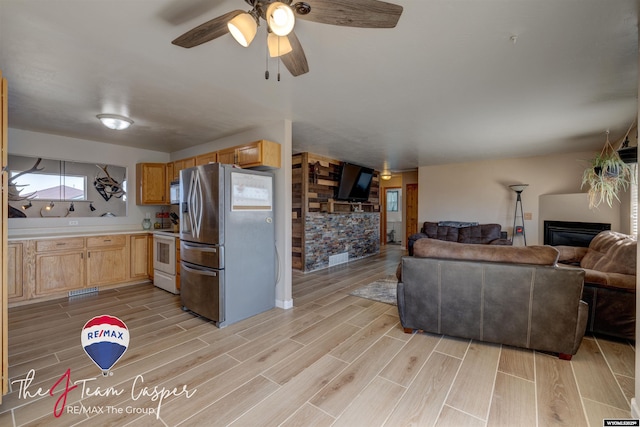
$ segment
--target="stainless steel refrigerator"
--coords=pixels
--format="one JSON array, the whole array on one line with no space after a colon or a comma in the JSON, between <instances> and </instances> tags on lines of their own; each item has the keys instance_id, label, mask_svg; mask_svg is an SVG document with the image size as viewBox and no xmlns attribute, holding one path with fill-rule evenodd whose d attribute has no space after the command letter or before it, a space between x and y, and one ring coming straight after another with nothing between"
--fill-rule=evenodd
<instances>
[{"instance_id":1,"label":"stainless steel refrigerator","mask_svg":"<svg viewBox=\"0 0 640 427\"><path fill-rule=\"evenodd\" d=\"M274 220L273 177L270 173L236 168L227 164L212 163L186 169L180 171L180 291L183 308L215 322L218 327L223 327L273 308L275 303L276 266Z\"/></svg>"}]
</instances>

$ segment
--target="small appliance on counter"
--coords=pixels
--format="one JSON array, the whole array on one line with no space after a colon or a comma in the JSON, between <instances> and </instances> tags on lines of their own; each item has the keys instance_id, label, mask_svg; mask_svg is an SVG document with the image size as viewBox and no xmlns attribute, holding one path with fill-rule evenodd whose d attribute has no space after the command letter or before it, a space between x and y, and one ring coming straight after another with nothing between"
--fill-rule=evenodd
<instances>
[{"instance_id":1,"label":"small appliance on counter","mask_svg":"<svg viewBox=\"0 0 640 427\"><path fill-rule=\"evenodd\" d=\"M175 205L179 204L180 200L180 182L178 181L172 181L170 184L170 204Z\"/></svg>"},{"instance_id":2,"label":"small appliance on counter","mask_svg":"<svg viewBox=\"0 0 640 427\"><path fill-rule=\"evenodd\" d=\"M273 216L273 177L270 173L236 168L225 164L211 163L180 171L180 291L183 308L214 321L218 327L223 327L268 310L275 306L276 263L275 258L275 234Z\"/></svg>"}]
</instances>

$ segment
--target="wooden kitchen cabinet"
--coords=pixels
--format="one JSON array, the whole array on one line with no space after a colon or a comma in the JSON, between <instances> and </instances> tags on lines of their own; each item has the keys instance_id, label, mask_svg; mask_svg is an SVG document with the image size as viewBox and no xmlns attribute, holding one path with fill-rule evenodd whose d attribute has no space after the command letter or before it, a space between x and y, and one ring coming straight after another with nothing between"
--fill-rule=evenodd
<instances>
[{"instance_id":1,"label":"wooden kitchen cabinet","mask_svg":"<svg viewBox=\"0 0 640 427\"><path fill-rule=\"evenodd\" d=\"M224 149L218 151L218 162L225 164L236 164L236 150L235 146L230 148Z\"/></svg>"},{"instance_id":2,"label":"wooden kitchen cabinet","mask_svg":"<svg viewBox=\"0 0 640 427\"><path fill-rule=\"evenodd\" d=\"M280 144L265 140L260 140L251 143L228 148L218 151L218 159L219 163L234 164L244 168L260 167L267 168L281 168L281 149Z\"/></svg>"},{"instance_id":3,"label":"wooden kitchen cabinet","mask_svg":"<svg viewBox=\"0 0 640 427\"><path fill-rule=\"evenodd\" d=\"M169 205L167 174L167 165L164 163L138 163L136 166L136 186L137 190L136 197L136 204L141 205Z\"/></svg>"},{"instance_id":4,"label":"wooden kitchen cabinet","mask_svg":"<svg viewBox=\"0 0 640 427\"><path fill-rule=\"evenodd\" d=\"M129 246L130 248L130 279L149 278L148 269L148 234L140 234L138 235L133 235L129 236L130 242Z\"/></svg>"},{"instance_id":5,"label":"wooden kitchen cabinet","mask_svg":"<svg viewBox=\"0 0 640 427\"><path fill-rule=\"evenodd\" d=\"M210 163L214 163L218 161L218 153L216 152L210 152L212 153L207 153L196 156L195 165L198 166Z\"/></svg>"},{"instance_id":6,"label":"wooden kitchen cabinet","mask_svg":"<svg viewBox=\"0 0 640 427\"><path fill-rule=\"evenodd\" d=\"M43 297L49 298L66 296L70 292L94 287L115 286L146 281L150 278L148 272L151 267L149 240L152 235L148 233L135 233L63 238L51 238L20 240L11 241L8 261L10 266L11 280L8 288L11 303L20 303Z\"/></svg>"},{"instance_id":7,"label":"wooden kitchen cabinet","mask_svg":"<svg viewBox=\"0 0 640 427\"><path fill-rule=\"evenodd\" d=\"M174 170L173 172L174 176L173 181L179 180L180 172L181 170L196 166L196 157L192 157L188 158L177 160L173 162L174 166Z\"/></svg>"},{"instance_id":8,"label":"wooden kitchen cabinet","mask_svg":"<svg viewBox=\"0 0 640 427\"><path fill-rule=\"evenodd\" d=\"M87 237L87 286L92 287L100 285L112 284L127 281L129 277L129 262L127 250L127 235L108 235L106 236L97 236Z\"/></svg>"},{"instance_id":9,"label":"wooden kitchen cabinet","mask_svg":"<svg viewBox=\"0 0 640 427\"><path fill-rule=\"evenodd\" d=\"M34 296L40 296L82 288L85 282L85 259L84 238L80 237L70 238L39 240L35 242L36 253L35 258L35 283Z\"/></svg>"},{"instance_id":10,"label":"wooden kitchen cabinet","mask_svg":"<svg viewBox=\"0 0 640 427\"><path fill-rule=\"evenodd\" d=\"M237 147L237 158L239 166L249 168L263 166L261 167L280 168L281 166L281 151L280 144L265 140L261 140L249 144Z\"/></svg>"},{"instance_id":11,"label":"wooden kitchen cabinet","mask_svg":"<svg viewBox=\"0 0 640 427\"><path fill-rule=\"evenodd\" d=\"M24 242L9 242L8 245L7 257L8 271L7 283L8 297L10 301L18 301L23 299L27 296L24 287L24 270L23 255L25 244Z\"/></svg>"},{"instance_id":12,"label":"wooden kitchen cabinet","mask_svg":"<svg viewBox=\"0 0 640 427\"><path fill-rule=\"evenodd\" d=\"M170 162L166 164L167 170L167 185L170 185L171 182L178 180L178 175L175 171L175 166L174 162Z\"/></svg>"}]
</instances>

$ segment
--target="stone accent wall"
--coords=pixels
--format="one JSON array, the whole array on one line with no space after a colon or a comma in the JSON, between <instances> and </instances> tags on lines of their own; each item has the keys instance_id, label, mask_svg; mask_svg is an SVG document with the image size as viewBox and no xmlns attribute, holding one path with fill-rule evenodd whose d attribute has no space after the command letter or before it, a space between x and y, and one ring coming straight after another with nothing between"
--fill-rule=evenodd
<instances>
[{"instance_id":1,"label":"stone accent wall","mask_svg":"<svg viewBox=\"0 0 640 427\"><path fill-rule=\"evenodd\" d=\"M336 255L348 251L350 261L379 253L380 249L380 213L375 211L370 213L308 213L305 218L304 232L305 236L305 271L311 271L329 267L329 256Z\"/></svg>"}]
</instances>

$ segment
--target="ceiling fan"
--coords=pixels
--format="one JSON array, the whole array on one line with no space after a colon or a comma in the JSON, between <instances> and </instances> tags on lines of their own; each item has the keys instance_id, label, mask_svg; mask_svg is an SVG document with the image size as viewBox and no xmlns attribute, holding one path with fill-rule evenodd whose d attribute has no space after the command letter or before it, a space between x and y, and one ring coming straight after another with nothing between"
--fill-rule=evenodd
<instances>
[{"instance_id":1,"label":"ceiling fan","mask_svg":"<svg viewBox=\"0 0 640 427\"><path fill-rule=\"evenodd\" d=\"M297 76L308 72L309 68L304 51L293 29L296 18L308 21L341 26L368 28L391 28L395 27L403 10L402 6L375 0L308 0L297 2L293 0L244 0L253 8L247 12L236 10L227 13L202 24L188 31L172 41L172 44L186 48L194 47L229 33L242 45L246 48L254 38L261 19L267 23L269 52L271 57L279 57L292 75Z\"/></svg>"}]
</instances>

